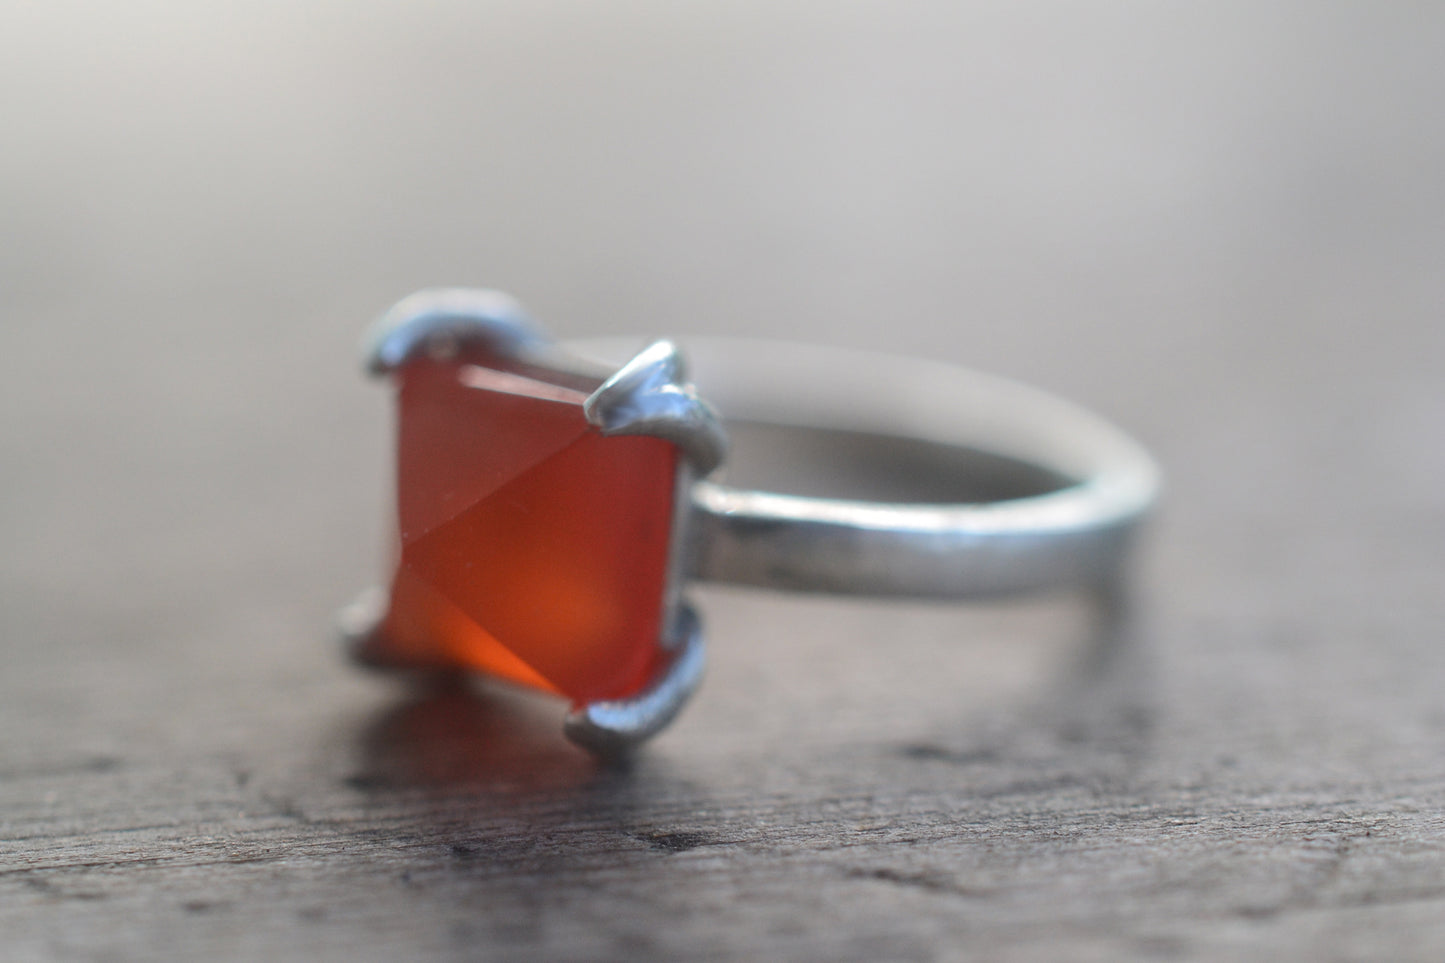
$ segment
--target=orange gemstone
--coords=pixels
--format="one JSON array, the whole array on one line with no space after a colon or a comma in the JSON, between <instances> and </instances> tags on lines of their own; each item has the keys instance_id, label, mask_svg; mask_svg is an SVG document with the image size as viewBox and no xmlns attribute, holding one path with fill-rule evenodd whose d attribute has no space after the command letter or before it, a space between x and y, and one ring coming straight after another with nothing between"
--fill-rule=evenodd
<instances>
[{"instance_id":1,"label":"orange gemstone","mask_svg":"<svg viewBox=\"0 0 1445 963\"><path fill-rule=\"evenodd\" d=\"M655 674L665 656L660 644L676 475L676 449L661 439L636 436L604 437L586 421L581 404L598 381L484 357L456 360L414 359L399 372L398 510L400 554L387 616L377 642L392 661L468 667L582 702L623 697L637 693Z\"/></svg>"}]
</instances>

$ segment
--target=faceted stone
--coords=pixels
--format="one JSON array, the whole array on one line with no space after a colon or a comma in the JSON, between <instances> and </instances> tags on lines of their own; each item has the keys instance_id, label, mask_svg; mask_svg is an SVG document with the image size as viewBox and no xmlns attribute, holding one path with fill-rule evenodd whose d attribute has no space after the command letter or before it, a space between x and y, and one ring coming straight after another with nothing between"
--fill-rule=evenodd
<instances>
[{"instance_id":1,"label":"faceted stone","mask_svg":"<svg viewBox=\"0 0 1445 963\"><path fill-rule=\"evenodd\" d=\"M389 661L468 667L581 702L632 696L654 676L665 656L660 643L678 455L670 443L647 436L604 437L586 421L581 404L599 382L584 377L474 355L464 358L411 360L399 371L398 510L399 560L391 588L390 608L377 641Z\"/></svg>"}]
</instances>

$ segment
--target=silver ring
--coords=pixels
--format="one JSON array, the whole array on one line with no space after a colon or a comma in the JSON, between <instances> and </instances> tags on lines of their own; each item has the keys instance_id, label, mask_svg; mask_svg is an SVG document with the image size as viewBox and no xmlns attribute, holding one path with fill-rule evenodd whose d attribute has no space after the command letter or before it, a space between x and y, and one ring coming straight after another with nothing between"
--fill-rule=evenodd
<instances>
[{"instance_id":1,"label":"silver ring","mask_svg":"<svg viewBox=\"0 0 1445 963\"><path fill-rule=\"evenodd\" d=\"M1158 496L1159 472L1150 455L1117 428L1075 405L1017 383L941 363L794 344L721 339L657 342L631 354L622 338L556 345L508 297L495 291L425 290L402 301L382 318L368 343L368 369L396 377L402 392L399 485L402 556L390 592L370 591L343 615L343 631L356 657L367 664L481 669L574 698L564 730L572 740L602 755L627 751L666 726L699 683L705 662L701 622L682 594L689 580L712 580L787 590L940 599L974 599L1072 586L1110 587L1119 581L1134 533ZM650 665L646 675L599 695L587 680L554 685L532 663L555 663L571 640L538 629L514 665L502 629L480 625L493 616L519 638L530 636L526 613L555 622L546 603L525 608L530 577L543 584L541 597L565 608L570 596L621 587L637 618L610 615L574 623L582 651L603 653L602 644ZM448 398L571 428L598 468L570 448L563 459L580 482L549 480L561 467L537 469L539 495L520 482L505 491L527 520L499 521L497 506L470 501L468 472L486 474L495 462L522 463L494 445L535 446L515 426L489 427L447 410ZM843 452L842 470L825 458L807 493L744 488L724 459L728 443L724 426L784 441L780 465ZM489 553L537 554L511 541L532 536L532 526L571 575L557 575L543 553L533 574L514 572ZM648 534L636 553L603 523L613 514ZM538 523L535 515L552 504L579 519L574 547L567 526ZM668 504L649 508L638 492L671 478ZM591 675L600 680L621 656L600 655ZM625 639L629 625L651 625L654 639ZM637 451L637 484L616 463ZM584 566L588 539L610 551ZM853 474L870 476L871 490L847 491ZM597 439L656 440L602 447ZM439 486L427 475L451 476L464 480ZM622 609L591 599L599 613ZM664 537L647 518L669 522Z\"/></svg>"}]
</instances>

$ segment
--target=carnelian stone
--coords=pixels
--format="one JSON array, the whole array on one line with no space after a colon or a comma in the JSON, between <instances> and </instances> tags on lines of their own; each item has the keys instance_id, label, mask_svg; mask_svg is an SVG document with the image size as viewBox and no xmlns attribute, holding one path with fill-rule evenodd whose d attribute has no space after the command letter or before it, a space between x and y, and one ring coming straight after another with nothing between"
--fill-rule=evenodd
<instances>
[{"instance_id":1,"label":"carnelian stone","mask_svg":"<svg viewBox=\"0 0 1445 963\"><path fill-rule=\"evenodd\" d=\"M585 418L581 404L598 382L574 375L473 357L447 360L416 359L398 371L399 422L397 491L399 558L387 614L376 643L392 661L467 667L582 702L632 696L654 676L665 656L659 641L664 609L676 472L676 449L664 440L638 436L603 437Z\"/></svg>"}]
</instances>

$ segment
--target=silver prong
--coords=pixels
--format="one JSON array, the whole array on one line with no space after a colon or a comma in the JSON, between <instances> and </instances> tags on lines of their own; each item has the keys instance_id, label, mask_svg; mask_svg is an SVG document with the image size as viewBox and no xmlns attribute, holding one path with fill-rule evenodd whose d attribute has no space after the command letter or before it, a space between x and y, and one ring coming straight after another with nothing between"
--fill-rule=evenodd
<instances>
[{"instance_id":1,"label":"silver prong","mask_svg":"<svg viewBox=\"0 0 1445 963\"><path fill-rule=\"evenodd\" d=\"M662 438L679 446L699 476L705 476L722 461L726 451L726 437L719 418L686 381L683 360L675 345L668 341L658 341L644 349L601 385L584 403L584 411L589 422L602 430L604 435L647 435Z\"/></svg>"},{"instance_id":2,"label":"silver prong","mask_svg":"<svg viewBox=\"0 0 1445 963\"><path fill-rule=\"evenodd\" d=\"M394 370L422 351L476 344L506 356L514 356L529 349L550 343L550 338L530 319L517 301L504 293L488 289L438 288L419 291L396 303L377 323L367 339L366 368L372 375L382 375Z\"/></svg>"},{"instance_id":3,"label":"silver prong","mask_svg":"<svg viewBox=\"0 0 1445 963\"><path fill-rule=\"evenodd\" d=\"M674 624L669 628L680 640L673 660L664 673L640 694L630 699L594 702L574 709L567 717L564 730L569 739L592 752L605 757L621 756L642 743L666 726L685 703L701 681L705 665L705 647L699 617L689 604L682 602L677 606Z\"/></svg>"},{"instance_id":4,"label":"silver prong","mask_svg":"<svg viewBox=\"0 0 1445 963\"><path fill-rule=\"evenodd\" d=\"M376 656L374 643L378 630L386 616L388 599L385 590L378 586L373 586L358 594L356 598L338 612L335 620L337 636L348 656L356 663L373 667L383 667L384 661Z\"/></svg>"}]
</instances>

